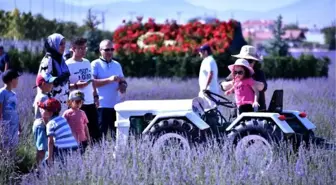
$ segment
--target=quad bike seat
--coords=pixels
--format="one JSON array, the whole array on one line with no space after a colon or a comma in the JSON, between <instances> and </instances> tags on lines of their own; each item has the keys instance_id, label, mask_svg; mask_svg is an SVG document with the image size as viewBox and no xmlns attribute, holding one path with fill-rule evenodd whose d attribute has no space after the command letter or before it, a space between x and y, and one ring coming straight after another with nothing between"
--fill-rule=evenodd
<instances>
[{"instance_id":1,"label":"quad bike seat","mask_svg":"<svg viewBox=\"0 0 336 185\"><path fill-rule=\"evenodd\" d=\"M281 113L283 109L283 90L275 90L272 96L272 98L269 105L267 112L272 112Z\"/></svg>"}]
</instances>

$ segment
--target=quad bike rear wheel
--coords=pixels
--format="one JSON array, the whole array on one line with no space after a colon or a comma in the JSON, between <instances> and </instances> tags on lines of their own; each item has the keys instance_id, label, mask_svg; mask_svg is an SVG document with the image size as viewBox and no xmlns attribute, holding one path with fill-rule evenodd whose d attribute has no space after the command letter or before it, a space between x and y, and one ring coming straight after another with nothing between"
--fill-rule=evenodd
<instances>
[{"instance_id":1,"label":"quad bike rear wheel","mask_svg":"<svg viewBox=\"0 0 336 185\"><path fill-rule=\"evenodd\" d=\"M239 164L247 165L255 169L257 168L262 172L270 168L272 164L274 156L274 143L278 143L281 138L281 134L276 125L272 125L266 120L260 120L252 119L241 122L241 124L234 128L228 135L229 139L233 140L233 145L235 154L235 158Z\"/></svg>"}]
</instances>

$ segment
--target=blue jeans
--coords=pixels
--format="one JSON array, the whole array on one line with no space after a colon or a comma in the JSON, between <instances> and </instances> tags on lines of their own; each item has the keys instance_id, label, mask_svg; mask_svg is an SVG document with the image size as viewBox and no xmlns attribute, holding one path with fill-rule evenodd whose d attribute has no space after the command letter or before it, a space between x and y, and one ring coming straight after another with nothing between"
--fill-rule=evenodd
<instances>
[{"instance_id":1,"label":"blue jeans","mask_svg":"<svg viewBox=\"0 0 336 185\"><path fill-rule=\"evenodd\" d=\"M114 126L116 119L116 110L115 112L114 108L98 108L98 125L101 133L106 139L106 137L108 130L109 129L110 129L112 138L114 138L114 134L116 134L116 127Z\"/></svg>"},{"instance_id":2,"label":"blue jeans","mask_svg":"<svg viewBox=\"0 0 336 185\"><path fill-rule=\"evenodd\" d=\"M65 164L66 161L65 160L67 156L73 153L78 151L79 148L78 147L68 148L60 148L54 147L54 158L57 160L59 160L63 163L61 164Z\"/></svg>"}]
</instances>

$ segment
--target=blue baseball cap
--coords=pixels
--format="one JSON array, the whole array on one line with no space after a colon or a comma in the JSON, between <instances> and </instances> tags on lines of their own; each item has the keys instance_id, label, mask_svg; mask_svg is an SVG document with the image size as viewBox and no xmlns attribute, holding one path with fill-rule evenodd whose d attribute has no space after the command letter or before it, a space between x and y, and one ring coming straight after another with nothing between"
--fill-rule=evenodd
<instances>
[{"instance_id":1,"label":"blue baseball cap","mask_svg":"<svg viewBox=\"0 0 336 185\"><path fill-rule=\"evenodd\" d=\"M47 73L43 73L45 72L38 74L36 80L36 84L33 88L39 87L40 86L44 83L49 83L49 84L54 82L56 79L56 77L53 77L51 74Z\"/></svg>"},{"instance_id":2,"label":"blue baseball cap","mask_svg":"<svg viewBox=\"0 0 336 185\"><path fill-rule=\"evenodd\" d=\"M201 46L198 50L199 51L208 51L206 52L211 53L211 47L207 44L205 44Z\"/></svg>"}]
</instances>

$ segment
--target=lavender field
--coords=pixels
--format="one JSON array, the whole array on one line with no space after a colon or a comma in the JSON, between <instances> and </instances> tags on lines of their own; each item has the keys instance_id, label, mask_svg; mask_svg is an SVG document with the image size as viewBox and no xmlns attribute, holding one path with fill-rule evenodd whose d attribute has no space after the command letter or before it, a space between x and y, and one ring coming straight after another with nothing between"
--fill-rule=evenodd
<instances>
[{"instance_id":1,"label":"lavender field","mask_svg":"<svg viewBox=\"0 0 336 185\"><path fill-rule=\"evenodd\" d=\"M336 152L313 149L308 151L301 149L297 155L290 154L289 149L285 147L278 152L272 168L262 173L254 168L239 165L233 158L232 150L220 148L216 145L203 146L197 150L193 150L190 161L186 160L184 156L172 157L156 163L150 159L148 142L134 141L127 148L121 149L122 155L114 159L112 154L115 146L113 141L106 141L102 147L91 147L83 158L77 155L73 156L71 162L62 170L55 165L51 168L42 168L38 179L35 173L21 175L14 167L15 163L20 169L28 171L34 162L35 153L32 138L32 124L33 120L32 103L36 91L32 89L34 85L35 75L25 74L20 80L19 86L16 91L19 99L19 111L24 128L24 132L20 139L20 146L16 157L0 154L0 174L0 185L6 182L28 184L134 184L236 184L334 184L336 180ZM316 134L317 135L336 142L336 120L335 111L336 107L335 84L335 53L327 53L333 61L329 68L330 73L329 78L312 78L304 80L269 80L266 95L267 105L275 89L284 89L284 109L292 109L305 111L312 122L317 125ZM128 78L129 86L126 99L182 99L195 97L198 93L198 83L197 79L182 81L170 79L143 79Z\"/></svg>"}]
</instances>

